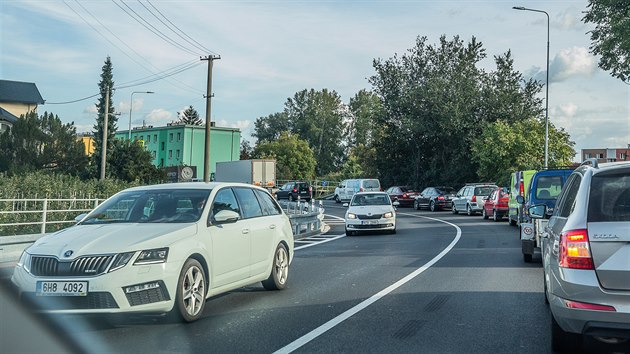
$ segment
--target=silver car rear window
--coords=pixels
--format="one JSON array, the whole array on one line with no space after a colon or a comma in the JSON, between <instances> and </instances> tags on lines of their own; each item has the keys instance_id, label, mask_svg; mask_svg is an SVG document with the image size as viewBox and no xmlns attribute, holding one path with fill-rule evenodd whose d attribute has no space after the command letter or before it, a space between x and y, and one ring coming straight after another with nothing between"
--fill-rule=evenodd
<instances>
[{"instance_id":1,"label":"silver car rear window","mask_svg":"<svg viewBox=\"0 0 630 354\"><path fill-rule=\"evenodd\" d=\"M593 176L591 183L588 206L588 222L626 221L630 221L630 171L624 171L623 173L607 174L597 174Z\"/></svg>"}]
</instances>

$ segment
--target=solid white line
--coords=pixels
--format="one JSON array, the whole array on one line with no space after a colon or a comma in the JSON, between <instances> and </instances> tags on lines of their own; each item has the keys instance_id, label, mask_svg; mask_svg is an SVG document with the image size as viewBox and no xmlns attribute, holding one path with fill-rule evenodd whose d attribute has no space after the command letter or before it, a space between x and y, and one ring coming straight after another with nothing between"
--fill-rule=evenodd
<instances>
[{"instance_id":1,"label":"solid white line","mask_svg":"<svg viewBox=\"0 0 630 354\"><path fill-rule=\"evenodd\" d=\"M294 250L298 250L306 248L325 243L333 241L346 236L345 234L340 234L342 235L333 235L334 237L320 241L313 241L313 243L308 244L296 247L294 247Z\"/></svg>"},{"instance_id":2,"label":"solid white line","mask_svg":"<svg viewBox=\"0 0 630 354\"><path fill-rule=\"evenodd\" d=\"M454 227L457 231L456 236L452 242L441 252L435 257L425 264L400 280L360 303L315 329L275 352L279 354L290 353L298 349L341 323L390 293L419 275L429 268L443 257L457 244L461 237L461 229L456 225L446 221L434 218L410 214L406 214L398 213L403 215L428 219L444 223Z\"/></svg>"}]
</instances>

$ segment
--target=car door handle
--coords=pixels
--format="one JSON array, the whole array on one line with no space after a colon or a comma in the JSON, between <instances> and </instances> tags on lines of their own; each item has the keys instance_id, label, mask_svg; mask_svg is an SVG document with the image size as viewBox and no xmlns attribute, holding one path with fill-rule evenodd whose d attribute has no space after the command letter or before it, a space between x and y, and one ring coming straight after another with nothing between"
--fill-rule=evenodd
<instances>
[{"instance_id":1,"label":"car door handle","mask_svg":"<svg viewBox=\"0 0 630 354\"><path fill-rule=\"evenodd\" d=\"M242 229L242 234L248 234L249 233L249 229Z\"/></svg>"},{"instance_id":2,"label":"car door handle","mask_svg":"<svg viewBox=\"0 0 630 354\"><path fill-rule=\"evenodd\" d=\"M270 225L269 226L270 229L275 229L276 227L276 225L274 224L272 224Z\"/></svg>"}]
</instances>

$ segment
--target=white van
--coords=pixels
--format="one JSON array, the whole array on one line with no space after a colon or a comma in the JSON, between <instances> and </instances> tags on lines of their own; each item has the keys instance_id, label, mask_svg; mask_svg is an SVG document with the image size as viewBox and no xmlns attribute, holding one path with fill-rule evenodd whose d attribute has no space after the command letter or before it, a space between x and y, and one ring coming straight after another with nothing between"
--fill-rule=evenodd
<instances>
[{"instance_id":1,"label":"white van","mask_svg":"<svg viewBox=\"0 0 630 354\"><path fill-rule=\"evenodd\" d=\"M372 191L382 191L380 183L378 179L346 179L348 180L343 180L335 190L333 198L337 203L341 203L343 201L350 201L355 193L361 192Z\"/></svg>"}]
</instances>

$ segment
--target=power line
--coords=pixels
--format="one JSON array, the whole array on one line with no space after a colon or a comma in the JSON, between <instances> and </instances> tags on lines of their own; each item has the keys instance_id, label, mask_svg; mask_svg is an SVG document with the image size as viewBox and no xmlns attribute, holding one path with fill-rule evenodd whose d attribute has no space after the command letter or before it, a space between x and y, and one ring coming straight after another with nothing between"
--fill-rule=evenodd
<instances>
[{"instance_id":1,"label":"power line","mask_svg":"<svg viewBox=\"0 0 630 354\"><path fill-rule=\"evenodd\" d=\"M196 43L196 47L207 52L208 53L217 55L219 54L207 48L191 37L187 34L171 21L156 7L148 0L147 1L147 3L156 11L169 23L174 27L182 34L188 38L193 42L194 42L194 44L187 40L185 39L188 43L195 45Z\"/></svg>"},{"instance_id":2,"label":"power line","mask_svg":"<svg viewBox=\"0 0 630 354\"><path fill-rule=\"evenodd\" d=\"M101 94L99 93L92 95L87 97L71 101L61 102L49 102L45 101L44 104L55 105L67 104L74 103L86 100L97 96Z\"/></svg>"},{"instance_id":3,"label":"power line","mask_svg":"<svg viewBox=\"0 0 630 354\"><path fill-rule=\"evenodd\" d=\"M76 11L72 8L64 1L64 5L65 4L87 24L100 35L111 44L123 53L127 57L150 73L154 75L159 75L160 73L159 69L146 60L143 56L136 51L123 40L119 37L113 32L77 0L75 0L79 6L97 22L114 37L124 45L140 59L146 62L156 70L158 70L158 73L156 73L152 70L146 66L142 62L135 59L131 56L124 50L108 39L103 33L93 26L82 16ZM196 93L202 93L201 91L193 87L173 78L172 80L175 81L173 84L178 83L187 87L191 89Z\"/></svg>"},{"instance_id":4,"label":"power line","mask_svg":"<svg viewBox=\"0 0 630 354\"><path fill-rule=\"evenodd\" d=\"M200 55L200 53L191 50L183 46L172 39L163 33L153 25L147 21L128 5L124 1L120 0L122 4L130 10L128 11L119 4L113 0L112 2L137 22L150 31L168 43L182 50L194 55ZM132 15L129 11L133 12Z\"/></svg>"}]
</instances>

